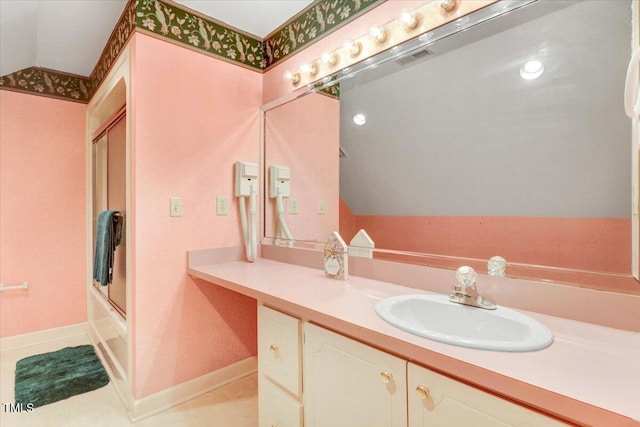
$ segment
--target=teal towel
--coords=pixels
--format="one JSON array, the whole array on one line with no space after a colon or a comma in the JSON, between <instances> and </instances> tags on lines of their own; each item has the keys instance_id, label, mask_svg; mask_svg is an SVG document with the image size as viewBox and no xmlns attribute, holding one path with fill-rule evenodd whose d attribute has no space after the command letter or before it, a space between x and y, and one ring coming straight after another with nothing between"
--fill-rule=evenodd
<instances>
[{"instance_id":1,"label":"teal towel","mask_svg":"<svg viewBox=\"0 0 640 427\"><path fill-rule=\"evenodd\" d=\"M95 249L93 278L103 286L112 282L113 272L114 253L116 247L120 242L122 234L123 216L117 215L119 212L115 210L106 210L99 213L96 235L96 244Z\"/></svg>"}]
</instances>

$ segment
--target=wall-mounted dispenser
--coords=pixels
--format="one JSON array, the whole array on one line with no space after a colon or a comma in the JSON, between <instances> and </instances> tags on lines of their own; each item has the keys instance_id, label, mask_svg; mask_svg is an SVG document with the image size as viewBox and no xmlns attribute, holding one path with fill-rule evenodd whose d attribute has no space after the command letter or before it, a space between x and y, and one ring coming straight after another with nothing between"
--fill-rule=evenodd
<instances>
[{"instance_id":1,"label":"wall-mounted dispenser","mask_svg":"<svg viewBox=\"0 0 640 427\"><path fill-rule=\"evenodd\" d=\"M235 195L239 198L240 214L247 261L254 262L257 256L258 245L257 230L258 178L258 167L256 163L240 161L236 161L235 168ZM246 204L247 199L249 200L248 217Z\"/></svg>"},{"instance_id":2,"label":"wall-mounted dispenser","mask_svg":"<svg viewBox=\"0 0 640 427\"><path fill-rule=\"evenodd\" d=\"M274 240L275 245L279 245L282 234L286 237L288 246L292 247L294 242L293 237L286 223L285 214L285 199L290 196L290 168L286 166L271 165L269 169L269 182L270 198L276 198L276 210L278 223L275 241Z\"/></svg>"}]
</instances>

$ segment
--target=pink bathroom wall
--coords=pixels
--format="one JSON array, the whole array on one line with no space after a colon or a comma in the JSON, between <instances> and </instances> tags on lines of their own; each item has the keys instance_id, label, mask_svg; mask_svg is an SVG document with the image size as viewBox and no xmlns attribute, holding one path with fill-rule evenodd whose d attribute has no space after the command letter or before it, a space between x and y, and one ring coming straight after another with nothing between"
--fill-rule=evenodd
<instances>
[{"instance_id":1,"label":"pink bathroom wall","mask_svg":"<svg viewBox=\"0 0 640 427\"><path fill-rule=\"evenodd\" d=\"M364 228L380 248L481 259L486 259L498 254L510 262L625 274L631 274L631 224L629 218L576 218L510 217L418 216L382 216L356 216L356 229Z\"/></svg>"},{"instance_id":2,"label":"pink bathroom wall","mask_svg":"<svg viewBox=\"0 0 640 427\"><path fill-rule=\"evenodd\" d=\"M298 213L292 215L286 205L285 210L285 219L294 239L324 242L332 232L338 230L339 220L338 196L339 192L339 136L340 104L336 98L320 93L315 93L270 110L266 112L265 134L266 146L265 157L267 169L270 165L281 165L290 167L291 177L290 184L291 198L297 199ZM275 199L267 198L265 215L265 236L276 237L277 225L276 206ZM317 213L317 205L321 200L325 205L325 214Z\"/></svg>"},{"instance_id":3,"label":"pink bathroom wall","mask_svg":"<svg viewBox=\"0 0 640 427\"><path fill-rule=\"evenodd\" d=\"M259 162L259 111L261 103L261 74L137 33L132 42L132 135L133 143L134 243L135 260L133 310L134 373L133 378L133 396L138 399L256 355L256 301L249 298L193 279L187 273L187 251L200 248L214 248L243 245L238 209L234 194L234 161L239 160ZM180 217L169 217L169 197L181 197L184 214ZM217 216L215 206L218 195L229 198L229 215Z\"/></svg>"},{"instance_id":4,"label":"pink bathroom wall","mask_svg":"<svg viewBox=\"0 0 640 427\"><path fill-rule=\"evenodd\" d=\"M1 90L0 98L0 281L7 286L29 281L28 290L8 290L0 293L0 337L10 336L86 322L86 254L85 123L86 106L83 104Z\"/></svg>"}]
</instances>

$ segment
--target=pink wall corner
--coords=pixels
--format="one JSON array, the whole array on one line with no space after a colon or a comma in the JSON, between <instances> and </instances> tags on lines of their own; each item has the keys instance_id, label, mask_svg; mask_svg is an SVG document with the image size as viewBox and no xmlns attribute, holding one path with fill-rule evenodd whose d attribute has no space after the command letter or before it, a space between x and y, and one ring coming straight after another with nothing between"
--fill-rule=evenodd
<instances>
[{"instance_id":1,"label":"pink wall corner","mask_svg":"<svg viewBox=\"0 0 640 427\"><path fill-rule=\"evenodd\" d=\"M291 174L290 186L291 197L298 200L298 214L291 214L286 206L285 219L294 239L324 242L332 232L337 230L339 225L339 208L338 204L339 186L339 100L321 93L311 94L266 112L265 138L268 148L265 153L266 167L273 165L289 166ZM276 237L277 226L276 201L265 194L266 203L265 220L265 236ZM317 213L317 203L324 200L326 213L321 215ZM267 172L267 187L269 177Z\"/></svg>"},{"instance_id":2,"label":"pink wall corner","mask_svg":"<svg viewBox=\"0 0 640 427\"><path fill-rule=\"evenodd\" d=\"M0 281L7 286L29 281L28 290L10 290L0 293L0 336L5 337L86 322L86 216L85 123L86 105L78 103L0 90Z\"/></svg>"},{"instance_id":3,"label":"pink wall corner","mask_svg":"<svg viewBox=\"0 0 640 427\"><path fill-rule=\"evenodd\" d=\"M234 161L239 160L259 162L259 114L261 102L261 74L137 33L132 44L132 82L133 164L135 278L134 282L134 356L133 395L137 399L256 355L256 300L192 280L187 274L187 251L191 249L242 246L242 240L237 201L234 196ZM183 204L183 217L169 217L169 197L181 197ZM219 194L229 199L229 215L216 216L215 199Z\"/></svg>"},{"instance_id":4,"label":"pink wall corner","mask_svg":"<svg viewBox=\"0 0 640 427\"><path fill-rule=\"evenodd\" d=\"M358 229L356 224L357 218L346 203L340 197L339 202L339 233L346 243L349 243L355 235L359 229Z\"/></svg>"},{"instance_id":5,"label":"pink wall corner","mask_svg":"<svg viewBox=\"0 0 640 427\"><path fill-rule=\"evenodd\" d=\"M411 10L423 5L428 2L423 0L394 0L384 2L364 14L343 27L330 34L268 70L263 76L263 103L267 103L287 94L296 89L290 82L283 80L283 74L287 71L297 70L304 64L320 59L323 53L332 51L344 45L347 40L357 38L368 33L370 27L385 24L399 17L403 10Z\"/></svg>"}]
</instances>

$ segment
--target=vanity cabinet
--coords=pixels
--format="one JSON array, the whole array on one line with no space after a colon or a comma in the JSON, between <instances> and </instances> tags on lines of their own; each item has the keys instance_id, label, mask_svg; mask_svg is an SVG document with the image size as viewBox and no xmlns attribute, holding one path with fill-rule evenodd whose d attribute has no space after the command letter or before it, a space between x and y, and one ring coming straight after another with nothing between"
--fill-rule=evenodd
<instances>
[{"instance_id":1,"label":"vanity cabinet","mask_svg":"<svg viewBox=\"0 0 640 427\"><path fill-rule=\"evenodd\" d=\"M507 426L528 427L566 426L562 422L427 369L347 337L264 306L259 306L258 313L259 419L259 427L410 427L447 426L502 427Z\"/></svg>"},{"instance_id":2,"label":"vanity cabinet","mask_svg":"<svg viewBox=\"0 0 640 427\"><path fill-rule=\"evenodd\" d=\"M452 426L495 427L501 426L538 427L566 426L566 424L508 401L492 395L412 363L407 363L407 370L409 427Z\"/></svg>"},{"instance_id":3,"label":"vanity cabinet","mask_svg":"<svg viewBox=\"0 0 640 427\"><path fill-rule=\"evenodd\" d=\"M303 413L302 404L296 399L289 395L268 378L260 376L259 381L259 427L303 427Z\"/></svg>"},{"instance_id":4,"label":"vanity cabinet","mask_svg":"<svg viewBox=\"0 0 640 427\"><path fill-rule=\"evenodd\" d=\"M304 385L304 427L407 427L406 402L406 361L309 323L304 323L303 375Z\"/></svg>"},{"instance_id":5,"label":"vanity cabinet","mask_svg":"<svg viewBox=\"0 0 640 427\"><path fill-rule=\"evenodd\" d=\"M258 309L258 347L259 427L303 427L302 412L301 339L301 320L261 305Z\"/></svg>"}]
</instances>

